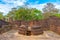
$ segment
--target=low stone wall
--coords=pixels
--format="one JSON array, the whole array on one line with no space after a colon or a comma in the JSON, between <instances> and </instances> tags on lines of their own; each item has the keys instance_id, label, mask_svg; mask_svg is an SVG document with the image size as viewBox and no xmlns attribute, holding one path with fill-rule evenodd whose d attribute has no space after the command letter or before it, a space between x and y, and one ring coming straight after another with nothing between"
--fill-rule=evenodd
<instances>
[{"instance_id":1,"label":"low stone wall","mask_svg":"<svg viewBox=\"0 0 60 40\"><path fill-rule=\"evenodd\" d=\"M30 26L21 25L18 30L20 30L18 32L19 34L28 35L38 35L43 34L43 32L42 27L38 26L28 27Z\"/></svg>"},{"instance_id":2,"label":"low stone wall","mask_svg":"<svg viewBox=\"0 0 60 40\"><path fill-rule=\"evenodd\" d=\"M0 27L0 34L1 34L8 31L12 29L10 25L3 25L1 29Z\"/></svg>"},{"instance_id":3,"label":"low stone wall","mask_svg":"<svg viewBox=\"0 0 60 40\"><path fill-rule=\"evenodd\" d=\"M60 27L57 27L56 31L59 35L60 33Z\"/></svg>"},{"instance_id":4,"label":"low stone wall","mask_svg":"<svg viewBox=\"0 0 60 40\"><path fill-rule=\"evenodd\" d=\"M40 26L44 29L41 30L45 31L50 30L56 33L60 34L60 18L54 17L56 16L52 16L47 19L41 20L35 20L27 22L25 21L18 21L14 23L16 24L12 23L14 25L13 29L14 28L16 27L17 29L22 25L33 27L34 26ZM39 30L40 30L40 29L39 28Z\"/></svg>"},{"instance_id":5,"label":"low stone wall","mask_svg":"<svg viewBox=\"0 0 60 40\"><path fill-rule=\"evenodd\" d=\"M50 30L56 33L60 34L60 18L55 17L51 17L49 20L49 24Z\"/></svg>"},{"instance_id":6,"label":"low stone wall","mask_svg":"<svg viewBox=\"0 0 60 40\"><path fill-rule=\"evenodd\" d=\"M31 27L31 34L34 35L38 35L43 34L43 28L40 26L35 26Z\"/></svg>"},{"instance_id":7,"label":"low stone wall","mask_svg":"<svg viewBox=\"0 0 60 40\"><path fill-rule=\"evenodd\" d=\"M18 30L19 32L17 33L21 34L26 35L27 29L27 27L23 25L19 27Z\"/></svg>"}]
</instances>

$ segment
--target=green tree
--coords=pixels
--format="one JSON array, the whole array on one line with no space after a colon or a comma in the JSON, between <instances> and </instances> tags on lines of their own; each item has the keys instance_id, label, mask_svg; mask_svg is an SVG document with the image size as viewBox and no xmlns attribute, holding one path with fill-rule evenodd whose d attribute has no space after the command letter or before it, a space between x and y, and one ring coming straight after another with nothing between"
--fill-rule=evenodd
<instances>
[{"instance_id":1,"label":"green tree","mask_svg":"<svg viewBox=\"0 0 60 40\"><path fill-rule=\"evenodd\" d=\"M45 18L49 18L49 16L51 16L57 13L58 13L59 10L56 8L55 9L55 5L51 3L47 3L42 10L43 10L44 14L43 14Z\"/></svg>"},{"instance_id":2,"label":"green tree","mask_svg":"<svg viewBox=\"0 0 60 40\"><path fill-rule=\"evenodd\" d=\"M58 13L58 9L54 7L56 6L55 5L51 3L47 3L42 10L43 10L44 13L48 13L46 12L53 13Z\"/></svg>"},{"instance_id":3,"label":"green tree","mask_svg":"<svg viewBox=\"0 0 60 40\"><path fill-rule=\"evenodd\" d=\"M41 11L34 8L21 8L19 9L18 9L15 15L16 20L17 19L24 20L30 21L28 20L38 20L42 19L42 12Z\"/></svg>"},{"instance_id":4,"label":"green tree","mask_svg":"<svg viewBox=\"0 0 60 40\"><path fill-rule=\"evenodd\" d=\"M33 20L39 20L43 18L42 13L41 11L36 9L37 8L35 8L31 10L31 13Z\"/></svg>"},{"instance_id":5,"label":"green tree","mask_svg":"<svg viewBox=\"0 0 60 40\"><path fill-rule=\"evenodd\" d=\"M14 16L16 11L16 8L12 8L12 10L8 12L8 14L4 16L6 16L6 20L7 18L9 22L10 17L13 21L14 20Z\"/></svg>"},{"instance_id":6,"label":"green tree","mask_svg":"<svg viewBox=\"0 0 60 40\"><path fill-rule=\"evenodd\" d=\"M52 15L57 17L60 18L60 12L59 14L56 14Z\"/></svg>"},{"instance_id":7,"label":"green tree","mask_svg":"<svg viewBox=\"0 0 60 40\"><path fill-rule=\"evenodd\" d=\"M2 12L0 12L0 19L3 19L4 17Z\"/></svg>"},{"instance_id":8,"label":"green tree","mask_svg":"<svg viewBox=\"0 0 60 40\"><path fill-rule=\"evenodd\" d=\"M16 9L12 11L12 10L6 15L10 17L11 17L16 20L23 20L27 21L34 20L38 20L42 19L42 12L41 11L36 9L37 8L29 8L25 7L27 8L23 7L19 7L21 8Z\"/></svg>"}]
</instances>

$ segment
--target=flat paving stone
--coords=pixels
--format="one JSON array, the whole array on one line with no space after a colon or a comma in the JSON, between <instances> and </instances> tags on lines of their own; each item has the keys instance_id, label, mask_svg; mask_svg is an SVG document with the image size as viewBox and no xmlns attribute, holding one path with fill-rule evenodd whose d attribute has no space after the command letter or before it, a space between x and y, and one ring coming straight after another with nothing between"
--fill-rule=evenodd
<instances>
[{"instance_id":1,"label":"flat paving stone","mask_svg":"<svg viewBox=\"0 0 60 40\"><path fill-rule=\"evenodd\" d=\"M18 31L16 30L11 30L11 31L1 34L0 35L0 40L60 40L60 35L57 34L51 31L44 31L44 34L40 35L33 35L29 36L18 34Z\"/></svg>"}]
</instances>

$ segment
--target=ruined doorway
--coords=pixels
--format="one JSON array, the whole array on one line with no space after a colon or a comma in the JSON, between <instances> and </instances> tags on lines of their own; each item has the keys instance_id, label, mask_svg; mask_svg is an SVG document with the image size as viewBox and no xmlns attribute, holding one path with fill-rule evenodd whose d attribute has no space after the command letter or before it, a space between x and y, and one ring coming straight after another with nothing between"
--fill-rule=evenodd
<instances>
[{"instance_id":1,"label":"ruined doorway","mask_svg":"<svg viewBox=\"0 0 60 40\"><path fill-rule=\"evenodd\" d=\"M31 35L31 31L27 31L26 35L29 36Z\"/></svg>"}]
</instances>

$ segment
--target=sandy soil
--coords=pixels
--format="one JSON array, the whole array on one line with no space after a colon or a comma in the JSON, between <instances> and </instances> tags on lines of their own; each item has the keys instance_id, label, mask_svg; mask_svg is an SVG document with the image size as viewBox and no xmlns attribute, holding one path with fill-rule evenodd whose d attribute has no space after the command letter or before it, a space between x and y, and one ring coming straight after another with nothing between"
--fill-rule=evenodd
<instances>
[{"instance_id":1,"label":"sandy soil","mask_svg":"<svg viewBox=\"0 0 60 40\"><path fill-rule=\"evenodd\" d=\"M18 31L16 30L12 30L3 34L0 34L0 40L60 40L60 35L57 34L51 31L44 31L44 34L42 35L38 35L34 36L34 35L29 36L18 34Z\"/></svg>"}]
</instances>

